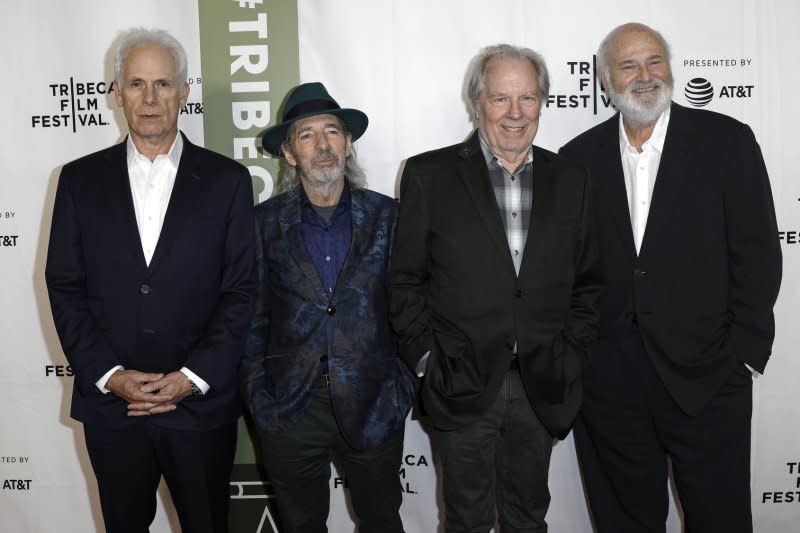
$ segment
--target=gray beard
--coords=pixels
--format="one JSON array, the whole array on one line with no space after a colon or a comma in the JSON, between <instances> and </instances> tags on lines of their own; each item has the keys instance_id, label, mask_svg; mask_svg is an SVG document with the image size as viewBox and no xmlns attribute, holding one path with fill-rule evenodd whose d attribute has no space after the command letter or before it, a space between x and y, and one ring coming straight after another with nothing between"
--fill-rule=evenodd
<instances>
[{"instance_id":1,"label":"gray beard","mask_svg":"<svg viewBox=\"0 0 800 533\"><path fill-rule=\"evenodd\" d=\"M629 124L633 127L644 127L654 123L671 103L674 86L666 84L660 80L654 80L659 89L654 97L646 98L637 98L633 92L636 88L646 87L651 84L631 84L621 93L617 93L613 89L609 89L608 93L611 100Z\"/></svg>"}]
</instances>

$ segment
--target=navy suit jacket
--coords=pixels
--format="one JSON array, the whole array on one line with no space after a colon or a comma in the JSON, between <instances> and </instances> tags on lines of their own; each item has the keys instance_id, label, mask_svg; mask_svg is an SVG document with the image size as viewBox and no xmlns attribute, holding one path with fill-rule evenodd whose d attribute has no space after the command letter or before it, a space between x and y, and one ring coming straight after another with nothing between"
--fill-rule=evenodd
<instances>
[{"instance_id":1,"label":"navy suit jacket","mask_svg":"<svg viewBox=\"0 0 800 533\"><path fill-rule=\"evenodd\" d=\"M379 445L403 424L414 398L413 379L398 356L396 339L388 320L388 274L391 247L397 212L395 200L366 189L351 189L352 236L350 248L332 295L328 295L302 239L299 187L270 199L258 206L256 212L257 259L259 281L256 311L248 339L241 375L245 400L259 425L267 432L278 433L288 430L299 420L309 403L321 371L322 359L327 359L332 407L343 436L353 448L366 449Z\"/></svg>"},{"instance_id":2,"label":"navy suit jacket","mask_svg":"<svg viewBox=\"0 0 800 533\"><path fill-rule=\"evenodd\" d=\"M211 385L204 397L186 397L173 412L148 417L153 423L174 429L209 429L234 421L240 412L235 376L252 312L255 289L252 183L246 168L218 154L193 145L184 136L184 146L162 230L150 266L146 264L137 227L127 167L125 142L66 164L59 176L45 273L54 321L64 352L75 374L71 413L78 420L117 428L143 420L126 416L126 402L112 393L102 394L94 383L115 365L146 372L173 372L185 366Z\"/></svg>"},{"instance_id":3,"label":"navy suit jacket","mask_svg":"<svg viewBox=\"0 0 800 533\"><path fill-rule=\"evenodd\" d=\"M738 364L746 363L762 373L770 355L774 334L773 308L781 281L781 257L775 212L766 168L758 145L750 128L735 119L713 112L685 108L673 103L645 233L638 256L635 250L619 146L618 114L575 138L561 149L563 155L585 165L592 177L605 287L600 307L600 339L591 358L601 366L607 350L613 350L620 332L630 332L631 318L635 316L647 353L675 401L688 414L698 413Z\"/></svg>"},{"instance_id":4,"label":"navy suit jacket","mask_svg":"<svg viewBox=\"0 0 800 533\"><path fill-rule=\"evenodd\" d=\"M437 427L446 430L470 424L483 414L496 398L511 361L514 341L518 346L519 367L528 398L541 421L553 435L563 438L572 425L582 398L581 372L597 330L596 302L600 291L598 253L592 226L590 185L584 169L546 150L533 146L533 213L519 274L516 273L477 131L466 142L409 158L402 175L400 216L392 268L392 321L400 336L401 355L413 369L426 350L431 352L422 386L422 402Z\"/></svg>"}]
</instances>

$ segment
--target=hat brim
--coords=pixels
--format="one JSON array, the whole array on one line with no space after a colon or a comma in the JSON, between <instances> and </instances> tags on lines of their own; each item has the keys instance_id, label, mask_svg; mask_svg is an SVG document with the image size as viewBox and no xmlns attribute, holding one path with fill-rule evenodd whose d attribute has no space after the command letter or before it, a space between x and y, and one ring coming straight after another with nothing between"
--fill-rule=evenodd
<instances>
[{"instance_id":1,"label":"hat brim","mask_svg":"<svg viewBox=\"0 0 800 533\"><path fill-rule=\"evenodd\" d=\"M262 146L268 153L276 157L285 157L281 147L286 138L289 127L296 121L318 115L328 114L336 116L344 123L351 134L351 139L353 142L360 138L366 130L368 125L368 117L362 111L354 109L345 108L343 109L324 110L309 113L296 117L288 121L283 122L265 130L262 137Z\"/></svg>"}]
</instances>

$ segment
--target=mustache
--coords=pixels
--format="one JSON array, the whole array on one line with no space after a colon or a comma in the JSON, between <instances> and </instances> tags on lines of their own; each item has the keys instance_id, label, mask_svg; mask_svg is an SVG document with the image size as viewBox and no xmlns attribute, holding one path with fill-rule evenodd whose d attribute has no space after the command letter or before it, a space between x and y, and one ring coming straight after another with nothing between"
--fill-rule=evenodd
<instances>
[{"instance_id":1,"label":"mustache","mask_svg":"<svg viewBox=\"0 0 800 533\"><path fill-rule=\"evenodd\" d=\"M322 160L334 159L338 161L338 157L334 154L332 150L326 149L317 153L312 159L312 164L316 164Z\"/></svg>"},{"instance_id":2,"label":"mustache","mask_svg":"<svg viewBox=\"0 0 800 533\"><path fill-rule=\"evenodd\" d=\"M657 88L662 88L666 85L663 81L657 78L655 78L648 82L641 82L635 81L630 84L627 88L626 92L631 93L638 90L645 90Z\"/></svg>"}]
</instances>

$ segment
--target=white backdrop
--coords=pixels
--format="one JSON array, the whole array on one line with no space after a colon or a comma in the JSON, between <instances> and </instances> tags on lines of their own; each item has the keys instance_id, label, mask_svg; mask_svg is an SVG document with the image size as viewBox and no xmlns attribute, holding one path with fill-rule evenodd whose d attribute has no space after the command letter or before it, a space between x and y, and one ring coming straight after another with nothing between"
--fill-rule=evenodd
<instances>
[{"instance_id":1,"label":"white backdrop","mask_svg":"<svg viewBox=\"0 0 800 533\"><path fill-rule=\"evenodd\" d=\"M543 114L536 143L554 151L579 132L611 115L593 80L592 56L600 39L615 25L636 19L660 30L672 45L676 101L688 106L683 89L692 78L703 78L713 86L714 96L705 108L729 114L750 124L760 142L771 177L784 253L784 281L776 310L777 336L772 361L754 386L753 447L753 504L756 532L795 532L800 514L799 432L800 406L792 400L800 362L793 355L800 336L792 316L800 306L797 277L800 185L795 178L800 161L792 127L800 118L793 91L800 83L800 37L795 27L800 20L800 3L745 0L661 3L621 0L612 4L577 0L407 0L400 2L369 0L299 0L300 81L323 81L340 104L365 110L371 125L356 147L373 189L394 195L403 160L413 154L463 140L472 129L461 94L466 64L481 46L506 41L540 50L550 66L552 93L560 96ZM9 3L0 22L0 40L7 69L0 90L6 117L0 126L0 407L0 530L12 532L43 531L82 532L102 529L97 496L79 425L67 417L71 381L53 329L43 283L43 270L56 177L63 163L120 140L125 126L109 95L87 95L88 83L111 82L108 46L119 30L135 25L165 27L185 45L190 57L189 77L200 78L196 0L129 0L116 2L42 0ZM436 531L439 515L434 464L427 436L416 420L408 423L403 478L403 517L409 533ZM571 438L555 446L550 476L552 503L548 518L553 532L591 532ZM330 531L352 531L341 488L335 479ZM167 500L161 507L152 531L179 531ZM193 140L202 143L202 116L182 115L181 126ZM669 533L681 531L678 516L672 507L668 524ZM201 85L193 83L189 102L201 102Z\"/></svg>"}]
</instances>

